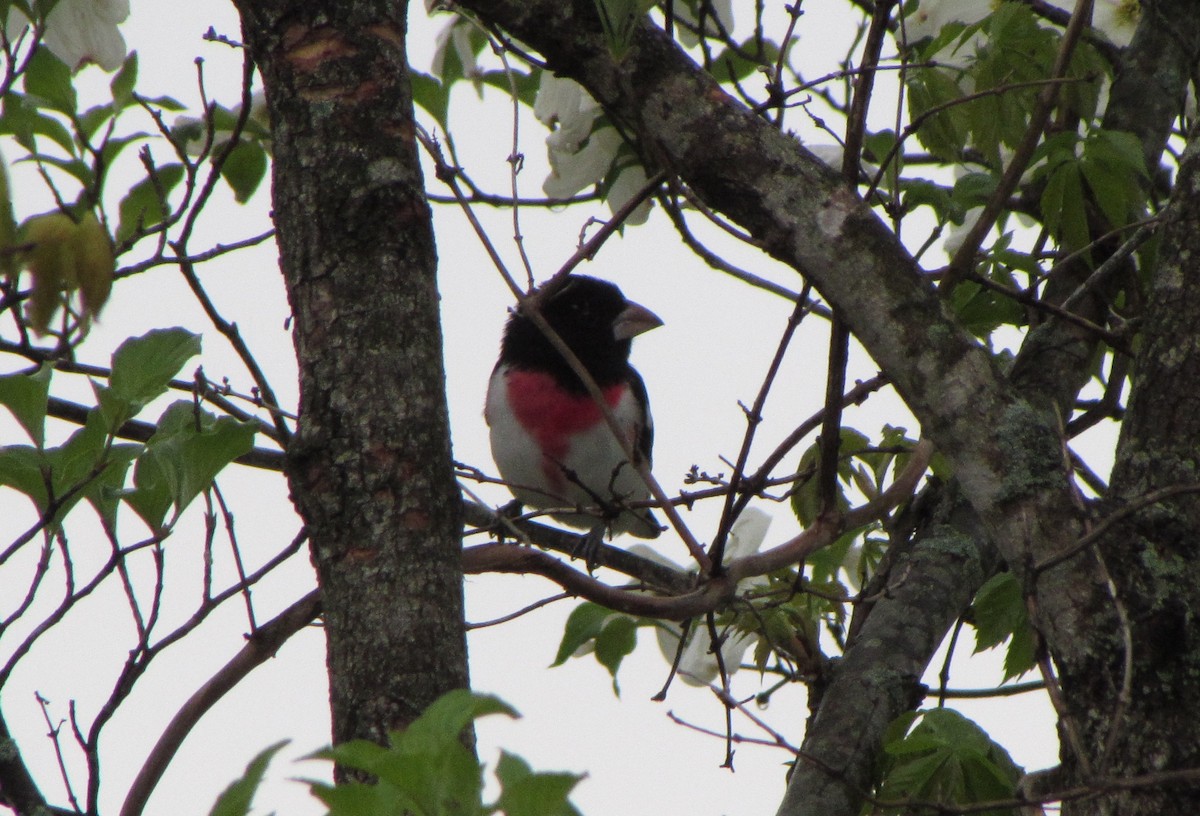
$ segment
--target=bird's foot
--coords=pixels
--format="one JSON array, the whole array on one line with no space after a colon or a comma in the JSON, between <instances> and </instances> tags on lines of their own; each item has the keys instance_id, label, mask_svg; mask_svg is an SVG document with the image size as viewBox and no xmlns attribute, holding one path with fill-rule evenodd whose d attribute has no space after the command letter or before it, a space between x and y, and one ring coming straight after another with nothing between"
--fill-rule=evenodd
<instances>
[{"instance_id":1,"label":"bird's foot","mask_svg":"<svg viewBox=\"0 0 1200 816\"><path fill-rule=\"evenodd\" d=\"M511 534L511 521L519 517L524 509L521 500L514 499L496 510L496 518L491 530L499 543L503 543Z\"/></svg>"},{"instance_id":2,"label":"bird's foot","mask_svg":"<svg viewBox=\"0 0 1200 816\"><path fill-rule=\"evenodd\" d=\"M604 546L604 538L609 526L606 522L600 521L585 534L580 537L571 554L571 558L579 558L584 560L589 575L591 575L600 562L600 555Z\"/></svg>"}]
</instances>

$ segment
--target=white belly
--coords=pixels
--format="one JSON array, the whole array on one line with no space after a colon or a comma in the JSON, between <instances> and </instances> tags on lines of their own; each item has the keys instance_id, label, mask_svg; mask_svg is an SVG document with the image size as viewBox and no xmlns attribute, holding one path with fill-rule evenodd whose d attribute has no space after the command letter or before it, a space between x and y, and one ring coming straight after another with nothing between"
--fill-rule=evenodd
<instances>
[{"instance_id":1,"label":"white belly","mask_svg":"<svg viewBox=\"0 0 1200 816\"><path fill-rule=\"evenodd\" d=\"M546 434L524 427L509 407L509 382L499 371L490 382L485 413L489 423L492 452L501 476L521 503L533 508L560 511L551 513L560 522L589 530L599 522L601 516L595 512L568 512L575 508L595 508L601 503L640 501L649 498L649 491L626 456L607 423L603 421L591 428L556 437L556 444L545 445ZM611 410L632 448L641 431L642 412L631 390L627 388ZM613 527L616 532L628 531L631 526L644 528L644 523L635 518L618 518ZM547 448L557 448L552 454L542 455Z\"/></svg>"}]
</instances>

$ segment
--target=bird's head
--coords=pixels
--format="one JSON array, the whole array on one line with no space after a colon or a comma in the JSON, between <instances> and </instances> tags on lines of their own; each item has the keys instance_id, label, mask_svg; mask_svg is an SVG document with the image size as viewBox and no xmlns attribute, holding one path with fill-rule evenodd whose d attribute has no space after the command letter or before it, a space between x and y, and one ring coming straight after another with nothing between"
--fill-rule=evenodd
<instances>
[{"instance_id":1,"label":"bird's head","mask_svg":"<svg viewBox=\"0 0 1200 816\"><path fill-rule=\"evenodd\" d=\"M632 338L662 324L661 319L644 307L626 299L619 288L611 283L587 276L568 276L543 286L532 295L526 308L536 308L601 386L619 381L626 375ZM519 309L511 315L506 326L502 343L501 360L517 365L548 367L569 372L569 366L526 312Z\"/></svg>"}]
</instances>

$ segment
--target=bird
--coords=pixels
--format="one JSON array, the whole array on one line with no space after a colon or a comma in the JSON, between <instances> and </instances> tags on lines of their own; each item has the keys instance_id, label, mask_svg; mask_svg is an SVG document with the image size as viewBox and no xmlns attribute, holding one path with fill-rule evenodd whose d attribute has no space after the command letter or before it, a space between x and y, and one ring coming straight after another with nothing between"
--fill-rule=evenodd
<instances>
[{"instance_id":1,"label":"bird","mask_svg":"<svg viewBox=\"0 0 1200 816\"><path fill-rule=\"evenodd\" d=\"M649 508L630 509L626 503L648 500L651 494L636 466L651 463L653 428L645 382L629 362L632 338L663 324L652 311L627 299L615 284L590 276L570 275L552 280L533 292L526 302L534 305L594 380L616 420L635 461L631 462L581 379L523 307L512 310L502 333L499 357L489 381L484 414L489 427L491 450L501 476L521 506L550 511L551 517L571 527L589 530L576 554L585 555L590 568L604 536L623 533L650 540L662 530Z\"/></svg>"}]
</instances>

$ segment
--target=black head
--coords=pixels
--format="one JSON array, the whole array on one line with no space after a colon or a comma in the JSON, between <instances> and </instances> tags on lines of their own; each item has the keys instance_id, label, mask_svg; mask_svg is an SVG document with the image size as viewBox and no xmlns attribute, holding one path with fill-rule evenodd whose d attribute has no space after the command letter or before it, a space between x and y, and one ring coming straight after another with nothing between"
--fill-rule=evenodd
<instances>
[{"instance_id":1,"label":"black head","mask_svg":"<svg viewBox=\"0 0 1200 816\"><path fill-rule=\"evenodd\" d=\"M661 324L659 319L643 307L627 301L618 287L608 282L585 276L568 276L534 293L533 298L547 322L555 330L600 386L615 384L628 377L628 361L633 336ZM568 387L583 392L583 386L566 362L529 317L518 310L511 315L505 328L501 349L501 362L521 367L540 368L555 374Z\"/></svg>"}]
</instances>

